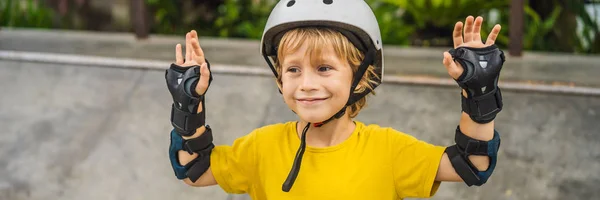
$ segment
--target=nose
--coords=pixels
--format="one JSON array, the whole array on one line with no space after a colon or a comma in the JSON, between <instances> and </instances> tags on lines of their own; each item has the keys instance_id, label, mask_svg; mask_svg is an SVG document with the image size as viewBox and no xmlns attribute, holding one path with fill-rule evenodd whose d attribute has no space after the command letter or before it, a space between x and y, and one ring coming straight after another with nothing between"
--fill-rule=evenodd
<instances>
[{"instance_id":1,"label":"nose","mask_svg":"<svg viewBox=\"0 0 600 200\"><path fill-rule=\"evenodd\" d=\"M302 74L301 82L300 86L300 90L303 91L310 91L317 90L317 79L318 81L317 75L312 72L309 69L309 71Z\"/></svg>"}]
</instances>

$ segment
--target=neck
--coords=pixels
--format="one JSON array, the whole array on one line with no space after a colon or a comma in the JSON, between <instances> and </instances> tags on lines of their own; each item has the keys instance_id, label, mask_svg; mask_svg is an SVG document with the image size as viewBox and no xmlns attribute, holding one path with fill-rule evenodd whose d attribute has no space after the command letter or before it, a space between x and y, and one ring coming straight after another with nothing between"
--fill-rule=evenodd
<instances>
[{"instance_id":1,"label":"neck","mask_svg":"<svg viewBox=\"0 0 600 200\"><path fill-rule=\"evenodd\" d=\"M320 148L325 147L334 146L341 143L350 137L355 128L355 124L349 117L347 113L339 119L332 120L320 127L315 127L312 123L306 134L306 142L307 146L315 147ZM301 138L303 130L307 123L307 122L301 120L298 124L297 129L297 133L300 139Z\"/></svg>"}]
</instances>

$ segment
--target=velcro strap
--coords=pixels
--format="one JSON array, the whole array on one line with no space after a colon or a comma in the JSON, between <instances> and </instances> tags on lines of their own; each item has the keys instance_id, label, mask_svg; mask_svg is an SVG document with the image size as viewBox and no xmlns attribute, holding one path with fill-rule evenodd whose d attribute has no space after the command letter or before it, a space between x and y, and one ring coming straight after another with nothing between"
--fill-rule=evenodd
<instances>
[{"instance_id":1,"label":"velcro strap","mask_svg":"<svg viewBox=\"0 0 600 200\"><path fill-rule=\"evenodd\" d=\"M205 124L205 112L204 107L202 112L194 114L184 111L178 108L173 103L172 105L171 120L172 124L177 131L179 133L184 136L190 136L194 134L196 129ZM204 103L204 101L201 102Z\"/></svg>"},{"instance_id":2,"label":"velcro strap","mask_svg":"<svg viewBox=\"0 0 600 200\"><path fill-rule=\"evenodd\" d=\"M499 88L495 88L494 90L486 94L479 96L472 96L471 98L467 98L461 95L462 103L462 110L468 114L474 122L481 123L487 123L493 120L496 116L502 109L503 105L502 100L501 93Z\"/></svg>"},{"instance_id":3,"label":"velcro strap","mask_svg":"<svg viewBox=\"0 0 600 200\"><path fill-rule=\"evenodd\" d=\"M468 162L470 162L467 156L463 156L460 152L460 150L457 145L453 145L446 148L446 152L450 160L452 165L457 173L463 180L468 186L476 185L482 182L481 181L477 173L478 171L474 170Z\"/></svg>"},{"instance_id":4,"label":"velcro strap","mask_svg":"<svg viewBox=\"0 0 600 200\"><path fill-rule=\"evenodd\" d=\"M367 71L369 66L375 61L376 54L375 52L376 50L372 48L369 48L367 54L366 52L365 57L358 68L355 75L354 76L352 84L350 90L350 95L348 100L346 104L346 106L350 106L364 97L369 94L372 90L367 88L365 88L363 92L357 93L355 91L356 87L357 87ZM373 88L377 87L378 84L372 83L370 83L370 87ZM376 80L377 83L380 80Z\"/></svg>"},{"instance_id":5,"label":"velcro strap","mask_svg":"<svg viewBox=\"0 0 600 200\"><path fill-rule=\"evenodd\" d=\"M184 150L186 150L190 155L194 152L198 152L207 148L213 143L212 129L207 125L205 127L206 129L204 133L200 136L196 138L190 139L185 141L183 145Z\"/></svg>"},{"instance_id":6,"label":"velcro strap","mask_svg":"<svg viewBox=\"0 0 600 200\"><path fill-rule=\"evenodd\" d=\"M193 183L197 180L207 171L210 166L210 155L214 146L213 144L210 144L208 148L205 149L198 152L198 157L197 157L191 162L186 165L188 169L186 173L186 175Z\"/></svg>"},{"instance_id":7,"label":"velcro strap","mask_svg":"<svg viewBox=\"0 0 600 200\"><path fill-rule=\"evenodd\" d=\"M467 156L470 155L487 155L488 153L488 142L475 139L472 138L466 135L461 131L459 126L457 126L455 134L455 142L456 144L460 149L461 150L465 152Z\"/></svg>"}]
</instances>

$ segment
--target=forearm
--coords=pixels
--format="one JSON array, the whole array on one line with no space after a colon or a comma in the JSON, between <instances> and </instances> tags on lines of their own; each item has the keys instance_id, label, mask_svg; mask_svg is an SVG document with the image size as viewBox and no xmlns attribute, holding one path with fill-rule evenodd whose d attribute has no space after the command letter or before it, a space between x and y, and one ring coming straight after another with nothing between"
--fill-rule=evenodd
<instances>
[{"instance_id":1,"label":"forearm","mask_svg":"<svg viewBox=\"0 0 600 200\"><path fill-rule=\"evenodd\" d=\"M462 112L460 122L460 130L466 135L472 138L484 141L488 141L492 139L494 135L494 121L484 124L479 124L475 122L471 119L467 113ZM452 166L448 154L444 153L440 162L440 166L437 173L436 180L439 181L451 181L455 182L462 181L462 178L460 177ZM479 171L485 171L489 166L489 157L485 156L473 155L468 158ZM464 90L462 95L465 95Z\"/></svg>"},{"instance_id":2,"label":"forearm","mask_svg":"<svg viewBox=\"0 0 600 200\"><path fill-rule=\"evenodd\" d=\"M460 124L460 130L466 135L472 138L484 141L489 141L493 139L494 133L494 121L485 124L481 124L477 123L471 119L467 113L462 112L461 117ZM473 156L469 156L470 160L477 169L481 171L485 171L489 166L489 157L485 156L471 155ZM463 91L463 95L466 96L464 89Z\"/></svg>"},{"instance_id":3,"label":"forearm","mask_svg":"<svg viewBox=\"0 0 600 200\"><path fill-rule=\"evenodd\" d=\"M208 186L216 184L216 182L212 174L210 167L209 167L207 171L203 174L195 181L197 182L192 182L189 178L185 178L183 181L188 185L197 187ZM178 160L181 165L185 165L187 164L197 157L198 157L198 154L194 152L193 154L189 154L188 152L184 151L179 151L178 154ZM187 137L182 137L186 140L187 140L200 137L201 135L205 133L206 129L204 125L196 129L196 131L194 135ZM202 112L202 106L199 106L197 111L198 113ZM202 105L201 102L200 105Z\"/></svg>"}]
</instances>

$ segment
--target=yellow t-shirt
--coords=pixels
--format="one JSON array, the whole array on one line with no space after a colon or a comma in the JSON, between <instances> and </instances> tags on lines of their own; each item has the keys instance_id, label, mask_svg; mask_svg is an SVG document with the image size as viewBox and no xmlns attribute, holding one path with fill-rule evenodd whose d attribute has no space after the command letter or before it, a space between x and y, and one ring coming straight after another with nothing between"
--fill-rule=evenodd
<instances>
[{"instance_id":1,"label":"yellow t-shirt","mask_svg":"<svg viewBox=\"0 0 600 200\"><path fill-rule=\"evenodd\" d=\"M216 180L222 189L228 193L239 194L246 193L256 200L308 199L312 200L327 199L361 200L368 199L387 200L400 199L408 197L422 198L431 197L437 190L440 183L434 180L445 147L431 145L406 134L390 128L384 128L377 125L366 125L355 120L356 129L346 141L334 146L323 148L318 148L307 146L296 181L289 192L282 191L282 185L290 172L300 141L296 131L296 122L279 123L258 128L251 133L235 140L232 146L216 146L211 155L211 169Z\"/></svg>"}]
</instances>

